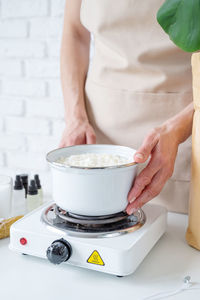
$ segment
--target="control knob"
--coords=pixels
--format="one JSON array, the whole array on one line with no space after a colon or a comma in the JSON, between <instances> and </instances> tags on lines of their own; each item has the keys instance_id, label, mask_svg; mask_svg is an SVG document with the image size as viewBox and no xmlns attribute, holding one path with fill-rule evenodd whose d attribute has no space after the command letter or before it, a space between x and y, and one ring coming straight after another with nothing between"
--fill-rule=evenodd
<instances>
[{"instance_id":1,"label":"control knob","mask_svg":"<svg viewBox=\"0 0 200 300\"><path fill-rule=\"evenodd\" d=\"M59 264L66 261L70 258L72 251L71 245L65 240L63 239L58 239L60 240L55 240L48 248L46 252L47 257L50 262L54 264Z\"/></svg>"}]
</instances>

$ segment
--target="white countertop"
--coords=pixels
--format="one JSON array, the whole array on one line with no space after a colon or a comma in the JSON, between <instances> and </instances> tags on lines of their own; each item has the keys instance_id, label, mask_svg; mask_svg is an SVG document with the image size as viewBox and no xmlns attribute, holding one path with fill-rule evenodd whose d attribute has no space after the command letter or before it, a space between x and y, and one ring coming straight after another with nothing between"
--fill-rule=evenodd
<instances>
[{"instance_id":1,"label":"white countertop","mask_svg":"<svg viewBox=\"0 0 200 300\"><path fill-rule=\"evenodd\" d=\"M187 225L187 216L179 214L172 214L171 212L168 216L168 229L166 233L155 246L139 267L134 274L127 277L120 278L102 273L79 268L67 265L62 265L56 266L43 259L17 254L8 249L9 239L0 240L0 299L9 300L31 300L35 299L52 300L59 299L82 300L96 300L109 299L120 300L124 299L141 300L145 297L164 291L172 290L180 287L182 280L186 275L190 275L193 282L200 282L200 252L188 246L185 240L185 232ZM167 298L177 300L200 299L200 289L198 290L189 290L174 296Z\"/></svg>"}]
</instances>

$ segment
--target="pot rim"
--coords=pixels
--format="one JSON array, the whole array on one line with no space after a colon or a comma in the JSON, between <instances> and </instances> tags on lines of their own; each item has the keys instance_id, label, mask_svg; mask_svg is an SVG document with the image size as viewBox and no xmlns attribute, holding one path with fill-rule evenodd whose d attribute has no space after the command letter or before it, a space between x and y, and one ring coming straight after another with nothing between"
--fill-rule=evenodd
<instances>
[{"instance_id":1,"label":"pot rim","mask_svg":"<svg viewBox=\"0 0 200 300\"><path fill-rule=\"evenodd\" d=\"M63 165L63 164L58 162L52 161L49 159L49 155L61 149L66 149L75 147L80 146L84 146L84 144L82 145L75 145L61 148L57 148L51 151L46 154L46 159L49 164L55 167L61 168L64 169L72 169L91 170L97 170L110 169L114 169L130 167L138 164L138 163L133 161L133 162L125 164L114 166L95 167L83 167L77 166ZM132 149L130 150L134 150L134 149L130 147L117 145L107 144L87 144L86 146L88 147L96 145L97 146L111 146L118 147L116 146Z\"/></svg>"}]
</instances>

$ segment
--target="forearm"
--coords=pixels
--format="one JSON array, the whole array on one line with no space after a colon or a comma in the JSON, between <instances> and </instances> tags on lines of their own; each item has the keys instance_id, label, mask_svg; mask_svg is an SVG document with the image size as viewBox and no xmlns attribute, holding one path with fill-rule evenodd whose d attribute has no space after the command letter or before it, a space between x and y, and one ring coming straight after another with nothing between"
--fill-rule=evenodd
<instances>
[{"instance_id":1,"label":"forearm","mask_svg":"<svg viewBox=\"0 0 200 300\"><path fill-rule=\"evenodd\" d=\"M190 136L192 132L193 116L194 112L193 103L192 101L188 106L179 113L172 118L166 121L168 122L164 123L171 129L175 132L175 135L179 144L183 142Z\"/></svg>"},{"instance_id":2,"label":"forearm","mask_svg":"<svg viewBox=\"0 0 200 300\"><path fill-rule=\"evenodd\" d=\"M89 59L89 52L90 36L88 32L83 28L81 24L75 24L70 21L70 17L69 12L70 7L66 7L64 26L63 33L61 49L61 80L64 100L65 112L65 119L67 120L75 118L87 118L85 107L84 98L84 89L85 81L88 69Z\"/></svg>"}]
</instances>

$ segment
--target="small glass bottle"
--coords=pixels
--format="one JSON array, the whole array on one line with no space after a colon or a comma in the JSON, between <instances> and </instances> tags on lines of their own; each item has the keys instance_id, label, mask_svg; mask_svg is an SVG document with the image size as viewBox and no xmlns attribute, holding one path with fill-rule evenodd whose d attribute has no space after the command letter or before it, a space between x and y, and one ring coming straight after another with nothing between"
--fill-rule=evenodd
<instances>
[{"instance_id":1,"label":"small glass bottle","mask_svg":"<svg viewBox=\"0 0 200 300\"><path fill-rule=\"evenodd\" d=\"M28 188L27 201L27 208L28 212L30 212L40 206L40 201L41 201L39 196L35 181L36 180L32 180L31 179L30 184Z\"/></svg>"},{"instance_id":2,"label":"small glass bottle","mask_svg":"<svg viewBox=\"0 0 200 300\"><path fill-rule=\"evenodd\" d=\"M11 217L11 203L13 188L13 182L11 177L4 175L0 175L0 219L7 219Z\"/></svg>"},{"instance_id":3,"label":"small glass bottle","mask_svg":"<svg viewBox=\"0 0 200 300\"><path fill-rule=\"evenodd\" d=\"M17 175L15 181L13 190L12 205L12 216L17 216L24 215L26 212L26 207L25 194L25 190L22 183L20 175Z\"/></svg>"},{"instance_id":4,"label":"small glass bottle","mask_svg":"<svg viewBox=\"0 0 200 300\"><path fill-rule=\"evenodd\" d=\"M20 175L22 182L23 186L25 190L25 197L27 197L28 187L28 174L22 174Z\"/></svg>"},{"instance_id":5,"label":"small glass bottle","mask_svg":"<svg viewBox=\"0 0 200 300\"><path fill-rule=\"evenodd\" d=\"M40 198L40 205L44 204L43 203L43 192L42 187L40 181L39 175L37 174L35 174L34 177L38 191L38 194Z\"/></svg>"}]
</instances>

